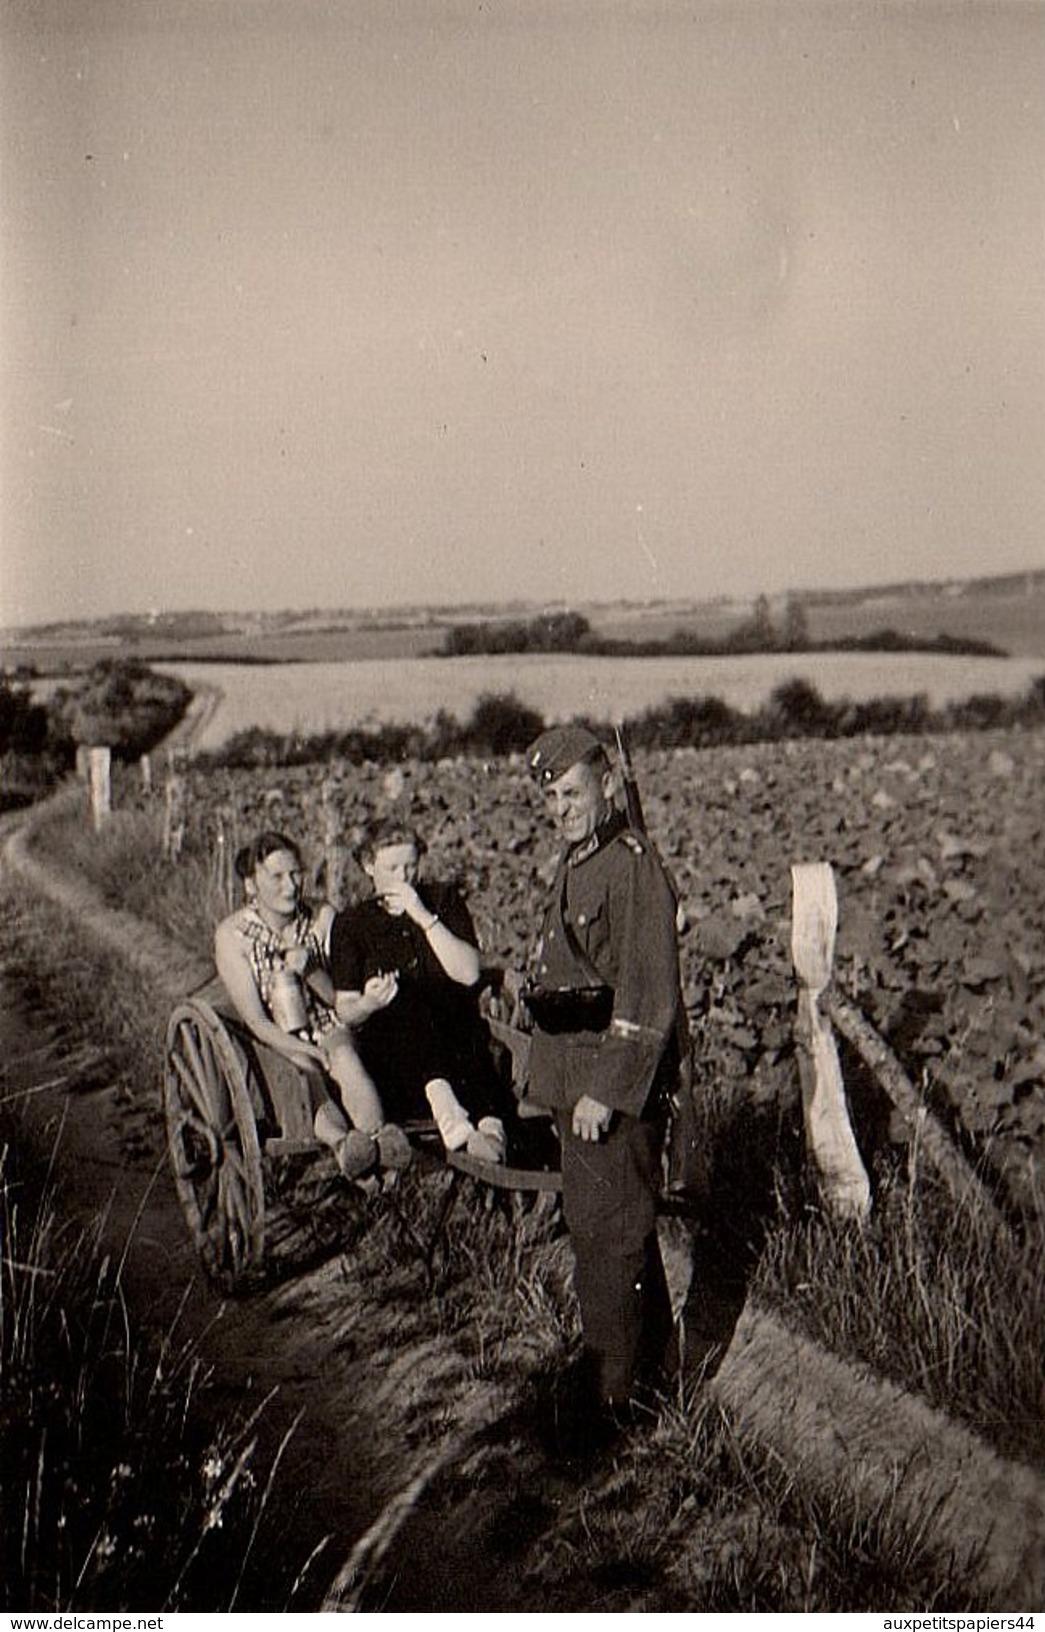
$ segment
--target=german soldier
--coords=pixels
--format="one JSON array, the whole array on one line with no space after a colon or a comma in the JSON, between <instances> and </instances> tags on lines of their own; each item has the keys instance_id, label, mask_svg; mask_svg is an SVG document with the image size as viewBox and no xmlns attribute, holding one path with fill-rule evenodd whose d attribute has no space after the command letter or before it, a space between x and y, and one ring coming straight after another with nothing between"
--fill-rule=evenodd
<instances>
[{"instance_id":1,"label":"german soldier","mask_svg":"<svg viewBox=\"0 0 1045 1632\"><path fill-rule=\"evenodd\" d=\"M656 1215L667 1104L678 1074L681 1003L674 895L653 847L614 806L614 777L605 747L584 727L564 726L545 731L528 750L528 764L565 842L537 946L527 1001L535 1026L531 1057L531 1094L555 1112L561 1137L564 1209L575 1257L575 1282L599 1414L607 1423L623 1420L663 1382L673 1330L669 1297L657 1238Z\"/></svg>"}]
</instances>

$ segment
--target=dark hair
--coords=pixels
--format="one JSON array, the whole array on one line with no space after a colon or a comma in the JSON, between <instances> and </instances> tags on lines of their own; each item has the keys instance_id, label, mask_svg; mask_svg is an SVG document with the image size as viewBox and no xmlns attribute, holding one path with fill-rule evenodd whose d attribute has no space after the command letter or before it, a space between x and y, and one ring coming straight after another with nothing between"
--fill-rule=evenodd
<instances>
[{"instance_id":1,"label":"dark hair","mask_svg":"<svg viewBox=\"0 0 1045 1632\"><path fill-rule=\"evenodd\" d=\"M294 856L300 865L303 853L297 843L279 831L273 830L264 830L236 853L234 867L237 876L244 881L253 876L259 866L271 855L279 851L285 851Z\"/></svg>"},{"instance_id":2,"label":"dark hair","mask_svg":"<svg viewBox=\"0 0 1045 1632\"><path fill-rule=\"evenodd\" d=\"M398 818L385 818L374 822L364 828L355 849L356 856L361 865L372 862L378 851L387 847L408 844L413 846L419 859L425 854L426 846L420 835L410 823Z\"/></svg>"}]
</instances>

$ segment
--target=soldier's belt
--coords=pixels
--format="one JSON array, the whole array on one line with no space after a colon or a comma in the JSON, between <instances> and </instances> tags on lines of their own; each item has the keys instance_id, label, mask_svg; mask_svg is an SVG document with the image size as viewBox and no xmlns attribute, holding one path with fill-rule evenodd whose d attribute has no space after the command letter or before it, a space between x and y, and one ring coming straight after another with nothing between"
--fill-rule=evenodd
<instances>
[{"instance_id":1,"label":"soldier's belt","mask_svg":"<svg viewBox=\"0 0 1045 1632\"><path fill-rule=\"evenodd\" d=\"M577 987L530 987L522 990L521 997L537 1028L549 1035L580 1031L603 1032L609 1026L613 1011L614 989L606 984Z\"/></svg>"}]
</instances>

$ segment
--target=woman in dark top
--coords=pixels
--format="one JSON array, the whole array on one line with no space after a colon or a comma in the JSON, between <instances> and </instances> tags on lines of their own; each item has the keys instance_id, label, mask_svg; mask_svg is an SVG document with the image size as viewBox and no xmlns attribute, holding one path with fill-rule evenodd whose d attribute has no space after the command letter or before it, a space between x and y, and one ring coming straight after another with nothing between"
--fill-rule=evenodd
<instances>
[{"instance_id":1,"label":"woman in dark top","mask_svg":"<svg viewBox=\"0 0 1045 1632\"><path fill-rule=\"evenodd\" d=\"M373 896L336 916L330 934L330 963L339 1018L354 1030L361 1058L376 1082L388 1115L398 1121L434 1116L446 1149L462 1149L482 1160L500 1164L505 1158L506 1136L499 1108L501 1092L487 1046L475 997L481 970L475 931L465 901L450 886L425 883L423 896L417 884L424 843L411 827L386 822L370 829L359 847L359 860L373 887Z\"/></svg>"}]
</instances>

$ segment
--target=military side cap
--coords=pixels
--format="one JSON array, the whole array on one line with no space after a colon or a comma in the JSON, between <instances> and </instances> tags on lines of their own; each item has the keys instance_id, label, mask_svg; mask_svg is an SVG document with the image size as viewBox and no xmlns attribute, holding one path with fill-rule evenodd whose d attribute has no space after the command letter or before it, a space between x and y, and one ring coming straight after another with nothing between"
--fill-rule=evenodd
<instances>
[{"instance_id":1,"label":"military side cap","mask_svg":"<svg viewBox=\"0 0 1045 1632\"><path fill-rule=\"evenodd\" d=\"M567 725L554 727L542 733L528 749L526 759L531 773L540 786L546 786L562 775L574 765L596 751L605 751L604 746L594 734L582 726Z\"/></svg>"}]
</instances>

